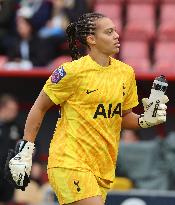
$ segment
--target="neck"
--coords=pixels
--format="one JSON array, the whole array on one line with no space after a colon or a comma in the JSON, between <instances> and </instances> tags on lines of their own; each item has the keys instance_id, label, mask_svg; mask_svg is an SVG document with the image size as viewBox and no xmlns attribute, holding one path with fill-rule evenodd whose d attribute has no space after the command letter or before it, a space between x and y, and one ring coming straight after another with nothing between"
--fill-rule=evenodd
<instances>
[{"instance_id":1,"label":"neck","mask_svg":"<svg viewBox=\"0 0 175 205\"><path fill-rule=\"evenodd\" d=\"M90 57L100 65L104 67L109 66L110 65L110 61L109 56L102 53L100 53L95 50L90 50L89 55Z\"/></svg>"}]
</instances>

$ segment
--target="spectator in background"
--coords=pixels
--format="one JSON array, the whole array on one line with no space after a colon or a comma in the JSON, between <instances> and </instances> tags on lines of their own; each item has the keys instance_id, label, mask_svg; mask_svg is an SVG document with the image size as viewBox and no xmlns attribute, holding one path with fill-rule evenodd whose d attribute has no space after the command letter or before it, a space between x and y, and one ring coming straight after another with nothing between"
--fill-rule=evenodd
<instances>
[{"instance_id":1,"label":"spectator in background","mask_svg":"<svg viewBox=\"0 0 175 205\"><path fill-rule=\"evenodd\" d=\"M119 205L147 205L146 202L139 198L135 197L131 198L133 197L126 199Z\"/></svg>"},{"instance_id":2,"label":"spectator in background","mask_svg":"<svg viewBox=\"0 0 175 205\"><path fill-rule=\"evenodd\" d=\"M68 46L63 46L65 45L67 41L67 37L65 31L65 30L69 23L69 19L64 9L65 8L65 4L64 0L53 0L51 1L52 3L51 18L47 21L46 25L39 30L39 37L48 41L50 46L52 46L52 56L55 58L61 55L69 54L68 53Z\"/></svg>"},{"instance_id":3,"label":"spectator in background","mask_svg":"<svg viewBox=\"0 0 175 205\"><path fill-rule=\"evenodd\" d=\"M25 1L27 0L22 0L20 4L22 8L23 7L29 7L32 11L33 13L32 18L33 26L35 29L37 31L43 27L44 27L46 23L51 17L52 6L52 2L49 0L31 0Z\"/></svg>"},{"instance_id":4,"label":"spectator in background","mask_svg":"<svg viewBox=\"0 0 175 205\"><path fill-rule=\"evenodd\" d=\"M48 20L45 27L42 28L39 33L41 37L45 38L54 36L60 38L58 37L62 37L66 35L65 32L66 27L68 26L69 22L68 18L64 11L64 0L52 0L53 7L52 10L51 19Z\"/></svg>"},{"instance_id":5,"label":"spectator in background","mask_svg":"<svg viewBox=\"0 0 175 205\"><path fill-rule=\"evenodd\" d=\"M22 8L18 10L17 14L16 23L17 30L17 34L14 38L11 45L9 46L7 50L8 50L7 54L8 54L9 61L5 66L6 69L30 69L36 66L46 66L50 60L50 48L46 41L40 39L37 35L34 28L33 29L32 14L33 14L32 10L28 7L22 7Z\"/></svg>"},{"instance_id":6,"label":"spectator in background","mask_svg":"<svg viewBox=\"0 0 175 205\"><path fill-rule=\"evenodd\" d=\"M90 9L89 7L91 2L88 0L64 0L65 4L65 11L69 19L69 21L73 22L78 20L78 19L82 14L87 13L91 10Z\"/></svg>"},{"instance_id":7,"label":"spectator in background","mask_svg":"<svg viewBox=\"0 0 175 205\"><path fill-rule=\"evenodd\" d=\"M41 186L43 184L42 179L42 175L44 171L43 167L42 166L41 162L37 161L34 161L31 172L31 180L35 181L38 185L39 186Z\"/></svg>"},{"instance_id":8,"label":"spectator in background","mask_svg":"<svg viewBox=\"0 0 175 205\"><path fill-rule=\"evenodd\" d=\"M134 143L139 141L140 139L140 134L138 130L123 130L122 133L121 138L122 142L127 143Z\"/></svg>"},{"instance_id":9,"label":"spectator in background","mask_svg":"<svg viewBox=\"0 0 175 205\"><path fill-rule=\"evenodd\" d=\"M123 130L122 133L121 138L123 142L128 143L134 143L140 141L146 141L155 140L156 138L160 138L160 136L158 136L155 129L151 128L150 129L145 131L143 130Z\"/></svg>"},{"instance_id":10,"label":"spectator in background","mask_svg":"<svg viewBox=\"0 0 175 205\"><path fill-rule=\"evenodd\" d=\"M12 199L14 191L13 187L9 182L4 179L4 167L7 156L8 150L14 148L17 141L23 136L23 132L22 130L16 121L16 118L18 114L18 103L15 97L5 94L0 97L0 205L2 205Z\"/></svg>"},{"instance_id":11,"label":"spectator in background","mask_svg":"<svg viewBox=\"0 0 175 205\"><path fill-rule=\"evenodd\" d=\"M136 131L132 130L123 130L122 135L119 152L118 163L116 175L128 178L133 182L134 188L150 190L168 190L169 185L167 166L163 152L164 148L161 139L157 137L152 140L140 140L140 130Z\"/></svg>"},{"instance_id":12,"label":"spectator in background","mask_svg":"<svg viewBox=\"0 0 175 205\"><path fill-rule=\"evenodd\" d=\"M0 55L6 55L5 44L8 43L8 39L9 35L13 35L15 31L14 26L14 21L16 13L16 12L18 5L18 1L16 0L3 0L5 1L0 1Z\"/></svg>"},{"instance_id":13,"label":"spectator in background","mask_svg":"<svg viewBox=\"0 0 175 205\"><path fill-rule=\"evenodd\" d=\"M123 148L124 149L126 148L122 146L123 144L127 146L130 146L130 143L132 147L132 144L138 143L140 139L140 135L139 130L130 130L124 129L126 130L122 130L121 136L121 140L119 153L118 164L116 171L116 176L127 177L128 177L128 173L127 175L125 167L123 169L123 163L121 159L124 156L120 156L123 154ZM121 152L122 154L120 154Z\"/></svg>"},{"instance_id":14,"label":"spectator in background","mask_svg":"<svg viewBox=\"0 0 175 205\"><path fill-rule=\"evenodd\" d=\"M70 53L67 42L67 37L65 31L65 30L69 23L77 20L80 15L88 12L89 11L88 7L87 2L86 0L51 0L52 4L52 8L51 17L47 22L45 26L39 30L39 36L42 38L48 39L48 40L53 47L52 49L54 58L57 58L58 56L65 55L70 55ZM81 54L85 54L85 52L84 47L80 49Z\"/></svg>"},{"instance_id":15,"label":"spectator in background","mask_svg":"<svg viewBox=\"0 0 175 205\"><path fill-rule=\"evenodd\" d=\"M53 8L52 9L51 17L47 22L46 26L41 29L40 31L40 35L43 37L55 36L59 37L65 36L65 30L70 22L76 21L81 15L88 12L89 11L87 1L85 0L51 0Z\"/></svg>"}]
</instances>

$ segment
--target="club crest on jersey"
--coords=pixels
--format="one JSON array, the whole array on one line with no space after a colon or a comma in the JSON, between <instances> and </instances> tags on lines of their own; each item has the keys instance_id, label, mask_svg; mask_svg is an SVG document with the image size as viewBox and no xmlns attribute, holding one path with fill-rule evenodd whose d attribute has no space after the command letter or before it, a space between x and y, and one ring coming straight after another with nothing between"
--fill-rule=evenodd
<instances>
[{"instance_id":1,"label":"club crest on jersey","mask_svg":"<svg viewBox=\"0 0 175 205\"><path fill-rule=\"evenodd\" d=\"M54 83L58 83L66 74L65 70L64 70L63 66L62 66L58 68L52 73L51 78L51 82Z\"/></svg>"}]
</instances>

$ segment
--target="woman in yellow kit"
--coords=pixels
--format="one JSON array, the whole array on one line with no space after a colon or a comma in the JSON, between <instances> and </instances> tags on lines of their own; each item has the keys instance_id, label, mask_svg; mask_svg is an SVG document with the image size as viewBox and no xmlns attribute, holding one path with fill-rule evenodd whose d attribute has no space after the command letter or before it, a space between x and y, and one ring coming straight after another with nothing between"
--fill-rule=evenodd
<instances>
[{"instance_id":1,"label":"woman in yellow kit","mask_svg":"<svg viewBox=\"0 0 175 205\"><path fill-rule=\"evenodd\" d=\"M67 29L69 44L72 55L73 61L65 63L55 70L47 81L29 113L25 127L25 133L22 141L19 142L15 151L15 157L11 158L9 164L10 172L16 187L24 190L28 183L32 162L32 155L34 147L34 142L43 118L47 110L55 104L61 106L61 118L57 123L53 138L49 148L48 171L49 181L57 196L60 204L85 205L103 205L105 201L107 192L115 176L115 171L121 128L134 129L141 127L146 128L166 121L166 107L167 97L165 96L165 103L160 105L156 118L156 123L152 124L147 119L132 112L132 108L138 105L137 91L134 72L131 67L111 57L113 55L119 52L119 36L113 23L110 19L101 14L95 13L87 13L80 17L78 21L69 25ZM76 44L77 39L89 48L89 54L83 57L79 56ZM143 104L147 105L148 99ZM150 112L148 108L145 112Z\"/></svg>"}]
</instances>

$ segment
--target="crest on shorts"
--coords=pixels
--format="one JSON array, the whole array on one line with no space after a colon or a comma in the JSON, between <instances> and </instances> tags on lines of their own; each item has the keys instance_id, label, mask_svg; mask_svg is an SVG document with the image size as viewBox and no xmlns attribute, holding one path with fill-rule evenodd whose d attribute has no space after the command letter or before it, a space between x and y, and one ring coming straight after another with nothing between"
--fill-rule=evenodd
<instances>
[{"instance_id":1,"label":"crest on shorts","mask_svg":"<svg viewBox=\"0 0 175 205\"><path fill-rule=\"evenodd\" d=\"M58 68L52 73L51 78L51 82L54 83L58 83L66 74L65 70L64 70L63 66L62 66Z\"/></svg>"}]
</instances>

